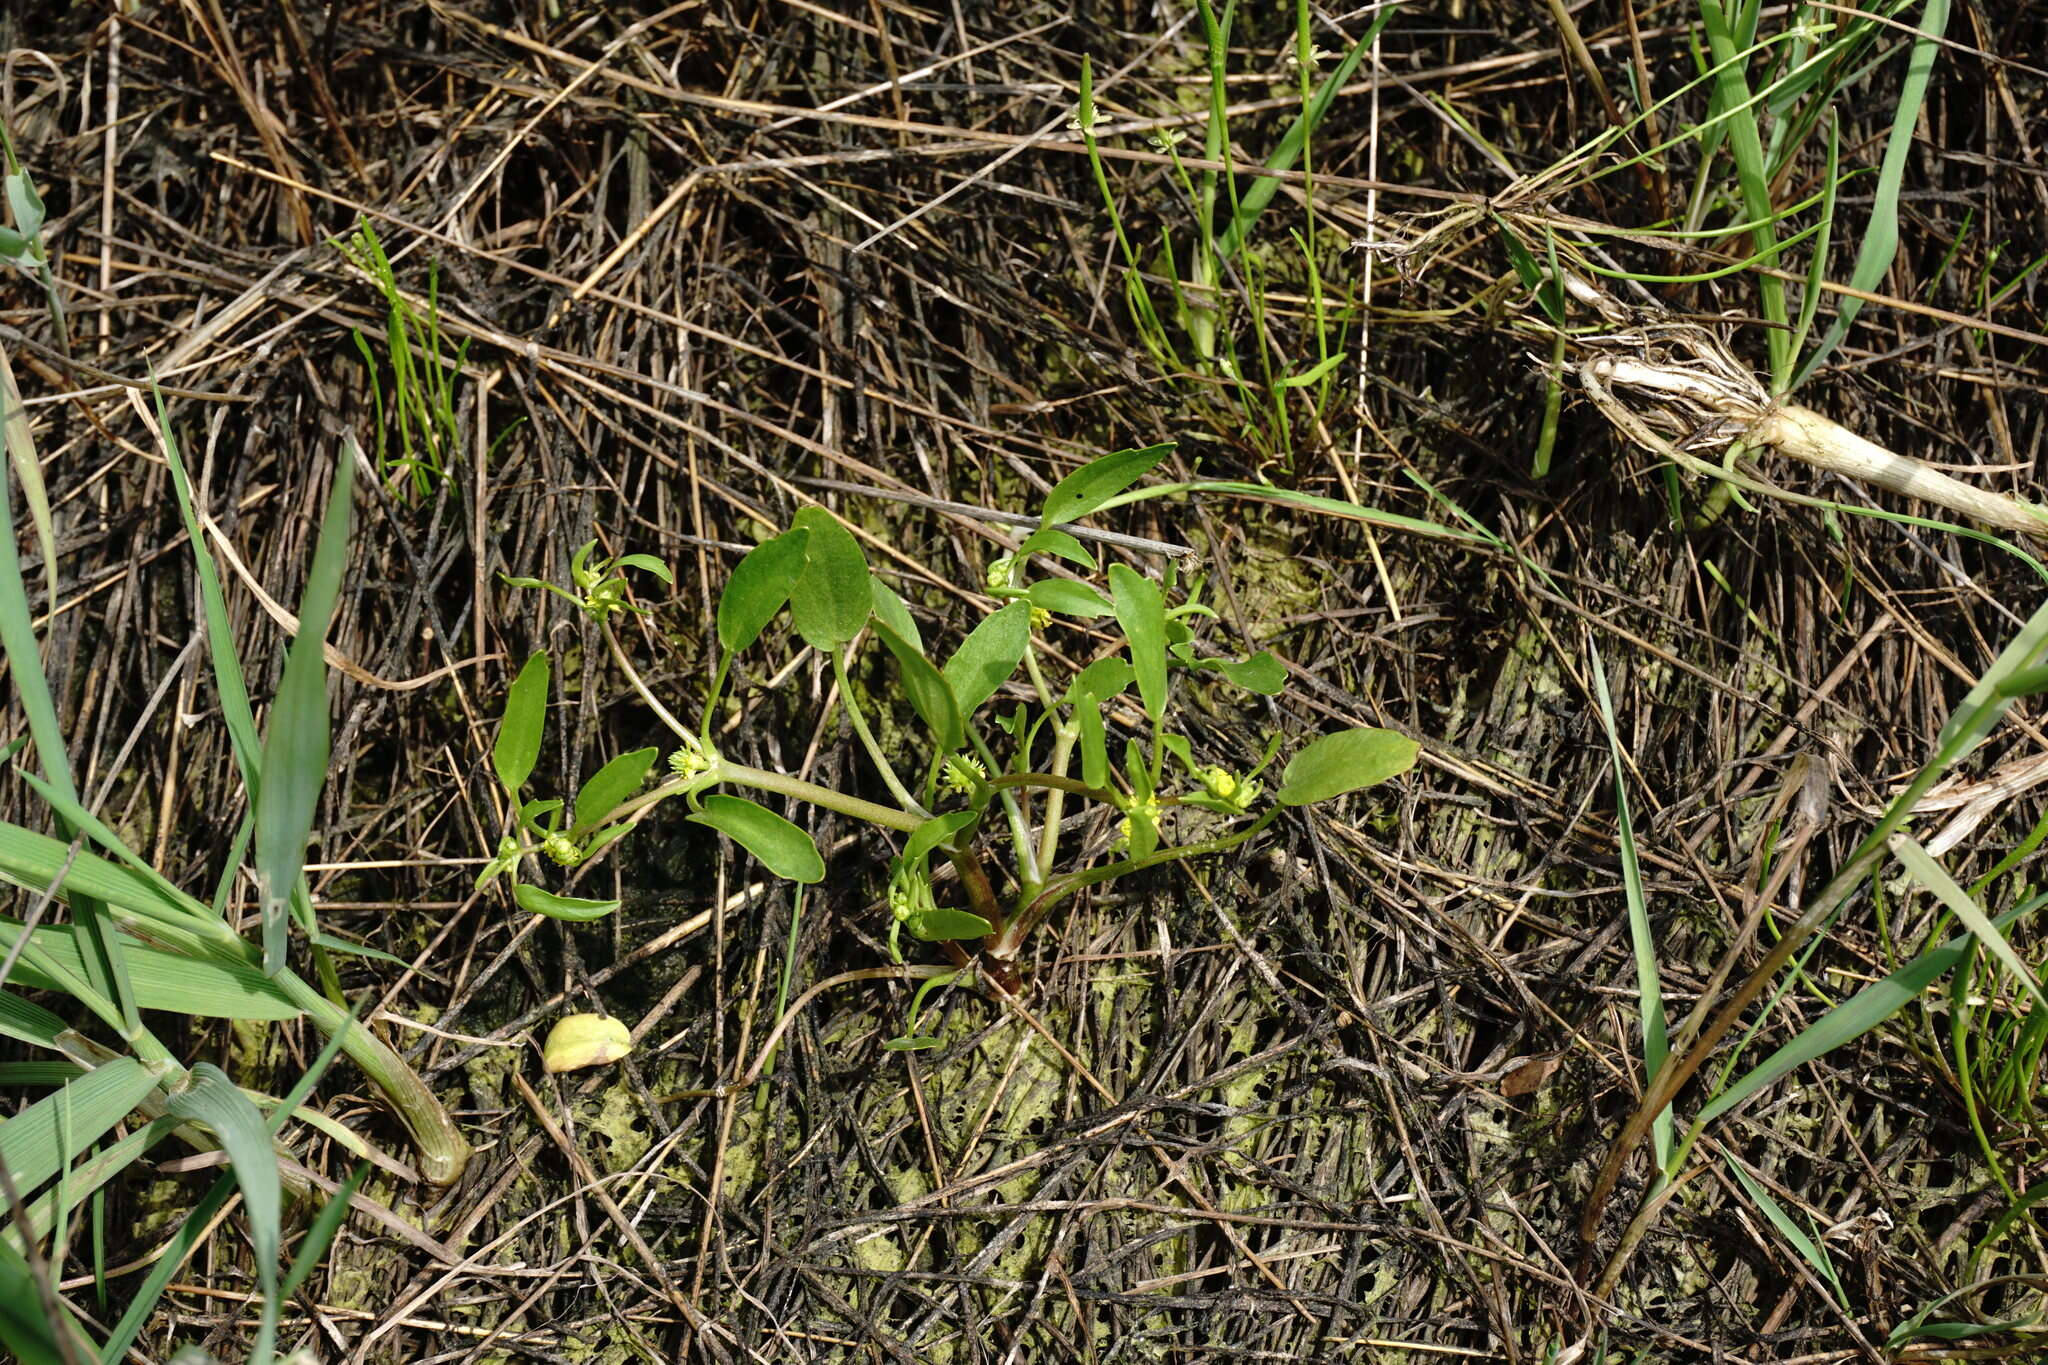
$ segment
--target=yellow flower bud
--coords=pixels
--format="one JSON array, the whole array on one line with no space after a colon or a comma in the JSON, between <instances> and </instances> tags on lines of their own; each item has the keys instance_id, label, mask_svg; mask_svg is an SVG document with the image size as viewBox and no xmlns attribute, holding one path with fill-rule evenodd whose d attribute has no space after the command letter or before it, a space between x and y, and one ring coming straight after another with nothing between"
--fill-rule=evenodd
<instances>
[{"instance_id":1,"label":"yellow flower bud","mask_svg":"<svg viewBox=\"0 0 2048 1365\"><path fill-rule=\"evenodd\" d=\"M558 1073L607 1064L619 1060L631 1050L630 1033L622 1021L605 1015L585 1013L565 1016L550 1030L543 1046L543 1061L546 1072Z\"/></svg>"}]
</instances>

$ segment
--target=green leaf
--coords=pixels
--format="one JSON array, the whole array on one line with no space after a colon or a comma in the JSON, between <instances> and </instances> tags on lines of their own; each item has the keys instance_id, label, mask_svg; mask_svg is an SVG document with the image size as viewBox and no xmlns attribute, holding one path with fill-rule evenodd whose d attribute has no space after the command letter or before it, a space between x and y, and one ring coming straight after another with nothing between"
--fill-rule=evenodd
<instances>
[{"instance_id":1,"label":"green leaf","mask_svg":"<svg viewBox=\"0 0 2048 1365\"><path fill-rule=\"evenodd\" d=\"M1108 573L1118 621L1126 636L1132 666L1144 709L1156 727L1165 713L1167 697L1166 624L1163 597L1157 584L1121 564L1112 564Z\"/></svg>"},{"instance_id":2,"label":"green leaf","mask_svg":"<svg viewBox=\"0 0 2048 1365\"><path fill-rule=\"evenodd\" d=\"M823 880L825 866L809 833L752 800L718 793L703 799L703 809L688 816L691 821L719 830L742 846L775 875L800 883L812 884Z\"/></svg>"},{"instance_id":3,"label":"green leaf","mask_svg":"<svg viewBox=\"0 0 2048 1365\"><path fill-rule=\"evenodd\" d=\"M1099 789L1107 786L1109 770L1106 734L1100 703L1093 693L1083 688L1074 695L1074 710L1078 724L1082 779L1088 786Z\"/></svg>"},{"instance_id":4,"label":"green leaf","mask_svg":"<svg viewBox=\"0 0 2048 1365\"><path fill-rule=\"evenodd\" d=\"M943 676L952 689L963 717L969 717L1012 676L1029 645L1030 608L1027 602L1014 601L989 615L969 634L943 668Z\"/></svg>"},{"instance_id":5,"label":"green leaf","mask_svg":"<svg viewBox=\"0 0 2048 1365\"><path fill-rule=\"evenodd\" d=\"M26 239L36 239L46 220L45 208L28 173L24 170L17 170L5 177L6 196L18 230Z\"/></svg>"},{"instance_id":6,"label":"green leaf","mask_svg":"<svg viewBox=\"0 0 2048 1365\"><path fill-rule=\"evenodd\" d=\"M717 608L717 631L720 644L727 651L736 652L749 648L782 608L803 570L808 532L800 528L788 530L748 552L731 571Z\"/></svg>"},{"instance_id":7,"label":"green leaf","mask_svg":"<svg viewBox=\"0 0 2048 1365\"><path fill-rule=\"evenodd\" d=\"M530 656L509 688L493 752L493 765L500 782L514 799L536 766L541 747L548 696L550 658L544 650Z\"/></svg>"},{"instance_id":8,"label":"green leaf","mask_svg":"<svg viewBox=\"0 0 2048 1365\"><path fill-rule=\"evenodd\" d=\"M70 1027L67 1022L39 1005L8 993L0 993L0 1036L37 1046L55 1049L58 1035ZM21 976L21 964L17 961L11 979Z\"/></svg>"},{"instance_id":9,"label":"green leaf","mask_svg":"<svg viewBox=\"0 0 2048 1365\"><path fill-rule=\"evenodd\" d=\"M1062 479L1049 494L1043 506L1041 524L1046 527L1077 520L1090 514L1142 477L1174 450L1174 443L1168 442L1137 449L1122 450L1089 462Z\"/></svg>"},{"instance_id":10,"label":"green leaf","mask_svg":"<svg viewBox=\"0 0 2048 1365\"><path fill-rule=\"evenodd\" d=\"M790 603L795 627L807 643L820 650L830 650L853 639L864 628L873 610L872 577L858 542L838 520L822 508L805 507L793 517L792 528L806 529L805 565L791 592Z\"/></svg>"},{"instance_id":11,"label":"green leaf","mask_svg":"<svg viewBox=\"0 0 2048 1365\"><path fill-rule=\"evenodd\" d=\"M302 1013L277 985L254 966L176 953L146 943L124 932L115 936L116 949L126 967L138 1007L196 1017L273 1021L296 1019ZM17 962L11 978L25 986L38 989L63 989L62 979L49 975L49 968L84 976L85 964L75 925L43 925L30 936L38 952ZM18 922L0 919L0 943L10 948L21 930Z\"/></svg>"},{"instance_id":12,"label":"green leaf","mask_svg":"<svg viewBox=\"0 0 2048 1365\"><path fill-rule=\"evenodd\" d=\"M992 926L983 917L969 912L944 908L936 908L913 913L905 925L914 937L927 942L972 940L988 936L992 931Z\"/></svg>"},{"instance_id":13,"label":"green leaf","mask_svg":"<svg viewBox=\"0 0 2048 1365\"><path fill-rule=\"evenodd\" d=\"M659 753L657 748L649 747L620 755L609 762L583 784L576 797L574 814L576 830L587 829L599 823L607 815L639 790Z\"/></svg>"},{"instance_id":14,"label":"green leaf","mask_svg":"<svg viewBox=\"0 0 2048 1365\"><path fill-rule=\"evenodd\" d=\"M1020 562L1024 556L1034 553L1046 553L1066 560L1092 573L1097 568L1094 558L1075 536L1056 527L1042 526L1023 541L1015 553Z\"/></svg>"},{"instance_id":15,"label":"green leaf","mask_svg":"<svg viewBox=\"0 0 2048 1365\"><path fill-rule=\"evenodd\" d=\"M940 1046L942 1042L940 1038L926 1035L901 1036L884 1041L882 1047L888 1051L928 1050Z\"/></svg>"},{"instance_id":16,"label":"green leaf","mask_svg":"<svg viewBox=\"0 0 2048 1365\"><path fill-rule=\"evenodd\" d=\"M905 691L915 710L933 734L939 754L948 754L959 748L964 741L964 726L958 703L946 679L919 649L887 625L877 620L875 632L897 661L902 674Z\"/></svg>"},{"instance_id":17,"label":"green leaf","mask_svg":"<svg viewBox=\"0 0 2048 1365\"><path fill-rule=\"evenodd\" d=\"M349 1211L350 1203L371 1170L371 1163L359 1162L352 1173L326 1200L311 1225L277 1291L281 1299L290 1299L325 1256Z\"/></svg>"},{"instance_id":18,"label":"green leaf","mask_svg":"<svg viewBox=\"0 0 2048 1365\"><path fill-rule=\"evenodd\" d=\"M587 922L599 919L618 910L619 900L597 900L554 894L532 884L518 883L513 887L515 903L528 912L571 922Z\"/></svg>"},{"instance_id":19,"label":"green leaf","mask_svg":"<svg viewBox=\"0 0 2048 1365\"><path fill-rule=\"evenodd\" d=\"M24 1199L56 1174L68 1158L89 1147L130 1113L136 1104L156 1088L156 1077L133 1058L119 1057L70 1082L56 1093L35 1102L0 1124L0 1158Z\"/></svg>"},{"instance_id":20,"label":"green leaf","mask_svg":"<svg viewBox=\"0 0 2048 1365\"><path fill-rule=\"evenodd\" d=\"M1867 293L1880 287L1897 256L1900 195L1933 67L1940 54L1949 8L1948 0L1927 0L1894 108L1868 224L1849 279L1853 289ZM1859 315L1865 301L1851 293L1839 297L1835 320L1786 386L1787 392L1798 387L1844 338Z\"/></svg>"},{"instance_id":21,"label":"green leaf","mask_svg":"<svg viewBox=\"0 0 2048 1365\"><path fill-rule=\"evenodd\" d=\"M920 825L908 838L903 856L906 862L915 862L949 840L962 829L975 822L980 813L970 809L938 815Z\"/></svg>"},{"instance_id":22,"label":"green leaf","mask_svg":"<svg viewBox=\"0 0 2048 1365\"><path fill-rule=\"evenodd\" d=\"M1242 661L1226 659L1206 659L1198 661L1197 667L1218 672L1234 684L1248 691L1267 696L1277 695L1284 691L1287 675L1285 666L1269 652L1262 651Z\"/></svg>"},{"instance_id":23,"label":"green leaf","mask_svg":"<svg viewBox=\"0 0 2048 1365\"><path fill-rule=\"evenodd\" d=\"M1075 695L1085 691L1100 701L1112 698L1123 692L1136 676L1129 662L1119 655L1113 654L1092 662L1076 674L1070 691Z\"/></svg>"},{"instance_id":24,"label":"green leaf","mask_svg":"<svg viewBox=\"0 0 2048 1365\"><path fill-rule=\"evenodd\" d=\"M920 630L904 599L878 577L871 577L874 615L883 623L922 653L924 647Z\"/></svg>"},{"instance_id":25,"label":"green leaf","mask_svg":"<svg viewBox=\"0 0 2048 1365\"><path fill-rule=\"evenodd\" d=\"M1415 741L1388 729L1356 728L1320 737L1298 752L1286 766L1277 798L1284 805L1297 806L1322 801L1385 781L1409 770L1415 763L1420 747Z\"/></svg>"},{"instance_id":26,"label":"green leaf","mask_svg":"<svg viewBox=\"0 0 2048 1365\"><path fill-rule=\"evenodd\" d=\"M1090 619L1114 614L1114 607L1097 589L1085 583L1066 579L1047 579L1031 583L1026 595L1031 604L1045 610Z\"/></svg>"},{"instance_id":27,"label":"green leaf","mask_svg":"<svg viewBox=\"0 0 2048 1365\"><path fill-rule=\"evenodd\" d=\"M251 800L260 794L260 741L215 560L209 550L199 518L199 511L161 393L152 385L161 444L199 579L212 671L231 745Z\"/></svg>"},{"instance_id":28,"label":"green leaf","mask_svg":"<svg viewBox=\"0 0 2048 1365\"><path fill-rule=\"evenodd\" d=\"M614 570L631 567L652 574L665 584L672 585L674 581L673 573L665 562L654 556L643 553L629 553L616 560L610 567Z\"/></svg>"},{"instance_id":29,"label":"green leaf","mask_svg":"<svg viewBox=\"0 0 2048 1365\"><path fill-rule=\"evenodd\" d=\"M65 1332L73 1346L68 1354L47 1320L38 1287L23 1256L9 1243L0 1241L0 1344L6 1356L25 1365L73 1365L80 1357L91 1359L91 1353L68 1309L60 1306Z\"/></svg>"},{"instance_id":30,"label":"green leaf","mask_svg":"<svg viewBox=\"0 0 2048 1365\"><path fill-rule=\"evenodd\" d=\"M1702 1107L1697 1122L1709 1123L1792 1070L1844 1046L1872 1030L1922 995L1935 981L1953 971L1971 948L1974 935L1960 935L1937 947L1922 952L1903 967L1839 1003ZM2048 903L2048 895L2036 896L1993 921L2001 929Z\"/></svg>"},{"instance_id":31,"label":"green leaf","mask_svg":"<svg viewBox=\"0 0 2048 1365\"><path fill-rule=\"evenodd\" d=\"M279 690L270 710L262 751L260 791L256 794L254 847L262 926L264 969L270 975L283 969L287 955L290 900L301 876L319 794L327 779L330 741L329 701L324 656L325 639L345 574L356 451L353 441L347 441L337 467L300 609L300 627L288 651Z\"/></svg>"},{"instance_id":32,"label":"green leaf","mask_svg":"<svg viewBox=\"0 0 2048 1365\"><path fill-rule=\"evenodd\" d=\"M269 1362L278 1308L277 1283L282 1204L279 1159L263 1116L225 1073L210 1062L202 1062L192 1068L185 1083L167 1093L164 1105L174 1116L209 1127L221 1143L242 1195L261 1303L259 1330L250 1354L251 1361Z\"/></svg>"},{"instance_id":33,"label":"green leaf","mask_svg":"<svg viewBox=\"0 0 2048 1365\"><path fill-rule=\"evenodd\" d=\"M2035 973L1967 892L1957 885L1942 866L1911 836L1902 832L1893 835L1889 841L1891 850L1912 877L1936 896L2039 1004L2048 1004L2048 997Z\"/></svg>"},{"instance_id":34,"label":"green leaf","mask_svg":"<svg viewBox=\"0 0 2048 1365\"><path fill-rule=\"evenodd\" d=\"M1325 358L1306 371L1278 380L1276 387L1282 389L1296 389L1314 386L1338 366L1347 356L1341 351Z\"/></svg>"}]
</instances>

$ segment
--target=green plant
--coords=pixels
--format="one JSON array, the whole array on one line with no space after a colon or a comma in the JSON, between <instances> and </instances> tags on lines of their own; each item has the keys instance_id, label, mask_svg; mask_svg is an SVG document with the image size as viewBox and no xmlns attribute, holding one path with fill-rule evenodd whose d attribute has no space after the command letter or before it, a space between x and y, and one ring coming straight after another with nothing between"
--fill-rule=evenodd
<instances>
[{"instance_id":1,"label":"green plant","mask_svg":"<svg viewBox=\"0 0 2048 1365\"><path fill-rule=\"evenodd\" d=\"M1079 537L1062 528L1116 501L1167 454L1167 445L1118 452L1083 466L1050 491L1035 530L988 568L985 587L996 604L940 665L906 603L871 571L855 537L827 511L812 506L734 566L715 613L719 654L694 727L682 724L640 678L612 629L616 614L628 610L624 569L669 574L644 554L605 561L587 544L574 556L568 588L514 578L573 600L593 621L632 687L679 739L666 782L640 793L657 755L650 747L612 758L569 801L526 793L542 744L550 667L546 653L533 655L510 686L492 765L511 803L512 825L478 882L511 873L518 905L569 920L601 917L618 903L561 895L538 886L519 870L542 856L569 868L584 865L665 800L683 797L693 820L731 837L773 874L801 884L821 881L826 866L809 833L736 789L777 796L860 820L901 839L888 871L889 947L899 963L902 937L944 945L957 968L973 962L964 945L979 941L980 963L1000 988L1015 986L1024 942L1055 908L1079 891L1151 867L1234 848L1265 830L1282 811L1385 781L1412 766L1418 746L1394 731L1354 728L1318 738L1292 757L1270 795L1261 779L1280 747L1276 736L1248 773L1204 763L1172 725L1177 680L1211 674L1254 693L1278 694L1287 671L1270 653L1213 658L1199 652L1196 624L1215 615L1169 565L1157 578L1115 562L1105 572ZM891 800L881 803L736 761L714 746L711 729L737 658L755 645L786 606L796 637L828 658L845 716ZM878 644L894 663L898 693L924 727L918 748L880 744L851 672L863 643ZM1046 640L1064 621L1107 626L1111 643L1083 666L1066 668ZM1069 846L1068 816L1075 802L1104 812L1099 838ZM935 856L952 865L963 904L947 903L930 868ZM991 873L992 844L1008 849L1007 878ZM1134 732L1113 749L1110 716Z\"/></svg>"},{"instance_id":2,"label":"green plant","mask_svg":"<svg viewBox=\"0 0 2048 1365\"><path fill-rule=\"evenodd\" d=\"M244 1200L262 1311L250 1359L269 1360L280 1302L300 1270L278 1277L282 1188L276 1136L288 1120L311 1123L361 1157L373 1150L360 1137L301 1105L326 1057L282 1101L248 1094L209 1062L186 1067L142 1017L141 1011L256 1021L309 1020L381 1088L415 1139L421 1174L443 1184L460 1175L469 1147L422 1079L341 1005L330 954L355 949L318 931L303 877L307 833L326 770L328 711L322 641L341 585L355 451L339 465L282 684L259 734L231 634L221 590L175 441L159 405L159 434L197 563L215 684L237 764L249 794L248 808L211 905L188 895L133 849L95 814L107 790L89 800L77 788L33 629L34 615L16 552L11 481L0 471L0 644L29 732L5 753L10 761L31 745L39 772L15 770L46 806L57 837L0 822L0 879L29 893L26 915L0 918L0 988L0 1034L59 1056L20 1078L59 1089L0 1125L0 1202L12 1225L0 1246L0 1345L33 1364L120 1359L209 1218L196 1215L105 1342L92 1343L55 1295L45 1247L63 1248L69 1221L93 1194L169 1135L228 1155L230 1172L200 1206L209 1217L238 1188ZM224 906L253 843L263 940L252 944L229 923ZM19 992L19 986L62 993L117 1041L109 1048ZM28 429L1 356L11 467L33 458ZM330 992L303 981L286 963L288 934L297 925ZM49 912L59 900L70 909L69 923L55 923ZM125 1119L131 1131L108 1138Z\"/></svg>"},{"instance_id":3,"label":"green plant","mask_svg":"<svg viewBox=\"0 0 2048 1365\"><path fill-rule=\"evenodd\" d=\"M1314 44L1307 0L1295 0L1293 41L1287 56L1298 103L1297 114L1261 166L1275 174L1303 168L1303 222L1285 247L1254 243L1254 229L1280 187L1275 176L1256 176L1240 186L1229 120L1229 51L1238 3L1197 0L1205 45L1208 103L1200 162L1192 166L1181 155L1182 131L1169 123L1148 134L1149 146L1166 157L1194 236L1177 247L1173 230L1162 227L1155 257L1148 262L1128 229L1097 140L1103 119L1097 104L1092 63L1083 59L1073 131L1080 133L1123 265L1122 291L1141 345L1162 374L1188 380L1184 391L1197 409L1244 435L1265 457L1289 457L1297 421L1311 427L1330 411L1335 371L1344 356L1336 343L1353 305L1322 273L1312 170L1312 135L1393 14L1393 6L1383 9L1325 77L1316 69L1329 55ZM1291 343L1281 335L1271 283L1277 280L1300 285L1307 306ZM1252 353L1249 369L1241 357L1243 347Z\"/></svg>"},{"instance_id":4,"label":"green plant","mask_svg":"<svg viewBox=\"0 0 2048 1365\"><path fill-rule=\"evenodd\" d=\"M351 331L368 373L377 417L376 450L379 469L388 480L405 483L416 500L447 479L457 450L456 390L469 345L467 338L450 349L441 328L437 265L429 268L427 295L422 306L399 289L392 263L372 226L363 220L349 237L331 242L368 279L386 303L383 367L360 327ZM389 427L395 421L398 431L397 452L390 449ZM389 367L390 401L388 410L381 370Z\"/></svg>"}]
</instances>

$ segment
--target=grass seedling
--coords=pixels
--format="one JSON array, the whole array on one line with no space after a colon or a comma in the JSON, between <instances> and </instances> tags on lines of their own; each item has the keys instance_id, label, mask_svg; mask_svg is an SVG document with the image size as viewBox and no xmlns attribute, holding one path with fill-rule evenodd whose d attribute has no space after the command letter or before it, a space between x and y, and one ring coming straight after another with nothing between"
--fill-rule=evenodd
<instances>
[{"instance_id":1,"label":"grass seedling","mask_svg":"<svg viewBox=\"0 0 2048 1365\"><path fill-rule=\"evenodd\" d=\"M1160 130L1148 138L1154 149L1166 155L1194 233L1178 245L1172 228L1162 228L1154 260L1148 262L1128 228L1097 140L1103 119L1096 97L1092 64L1084 59L1072 129L1082 137L1122 264L1122 292L1141 346L1161 373L1183 380L1189 402L1223 429L1238 432L1265 458L1291 460L1297 426L1312 428L1328 411L1340 352L1335 341L1351 308L1317 265L1320 242L1311 178L1304 188L1303 222L1282 249L1254 241L1254 231L1281 183L1264 175L1239 184L1228 116L1229 44L1238 4L1196 0L1204 34L1209 103L1199 168L1182 161L1180 129ZM1271 171L1312 170L1311 137L1395 10L1384 9L1325 77L1317 69L1329 55L1314 44L1306 0L1296 0L1293 41L1286 58L1299 99L1298 113L1263 165ZM1270 283L1296 280L1296 255L1307 314L1283 337ZM1250 348L1249 370L1240 355Z\"/></svg>"},{"instance_id":2,"label":"grass seedling","mask_svg":"<svg viewBox=\"0 0 2048 1365\"><path fill-rule=\"evenodd\" d=\"M332 239L345 258L367 277L387 307L383 363L362 331L354 328L352 335L368 374L377 418L376 449L378 467L388 481L408 487L413 500L427 495L449 478L457 444L456 391L469 344L466 339L451 348L441 330L437 266L429 267L428 292L423 306L400 290L391 262L373 228L365 220L347 239ZM388 369L390 381L388 406L382 374ZM389 435L394 422L398 432L395 451Z\"/></svg>"},{"instance_id":3,"label":"grass seedling","mask_svg":"<svg viewBox=\"0 0 2048 1365\"><path fill-rule=\"evenodd\" d=\"M36 1074L58 1090L0 1125L0 1168L11 1176L11 1234L0 1238L0 1301L14 1307L42 1302L45 1313L0 1311L0 1345L33 1365L120 1357L142 1321L134 1307L109 1343L93 1343L54 1296L45 1249L84 1201L169 1135L225 1153L248 1220L263 1311L249 1359L267 1363L276 1331L282 1184L275 1141L312 1084L265 1111L210 1062L185 1066L142 1019L141 1010L262 1022L307 1018L382 1089L416 1141L420 1174L443 1184L460 1175L469 1148L429 1089L394 1052L286 964L288 935L295 924L315 948L345 948L316 930L302 868L314 802L326 774L327 706L322 643L339 586L347 532L353 451L339 468L280 692L259 735L182 460L159 407L159 433L199 568L215 681L236 759L249 790L249 809L212 906L177 887L97 817L107 785L89 800L77 788L33 629L34 615L15 549L12 482L0 468L0 644L30 732L5 755L48 810L56 836L0 822L0 879L27 892L26 914L0 918L0 1034L56 1055L62 1066ZM224 917L221 909L253 838L263 942L250 943ZM18 992L21 986L62 993L117 1041L106 1047ZM10 442L28 437L17 407L4 420ZM322 1127L362 1153L368 1144L321 1117ZM151 1278L155 1288L136 1301L144 1317L167 1281ZM60 902L70 910L68 924L51 912ZM166 1278L180 1260L160 1262ZM227 1199L225 1180L211 1206Z\"/></svg>"},{"instance_id":4,"label":"grass seedling","mask_svg":"<svg viewBox=\"0 0 2048 1365\"><path fill-rule=\"evenodd\" d=\"M1385 729L1346 729L1315 740L1291 757L1270 794L1262 777L1280 749L1277 735L1247 773L1202 762L1173 724L1178 690L1205 676L1266 696L1282 691L1287 671L1270 653L1218 657L1201 652L1196 627L1214 614L1170 566L1155 576L1118 561L1105 567L1065 526L1146 491L1131 488L1170 451L1164 445L1118 452L1081 467L1050 491L1034 530L988 569L985 589L996 604L939 663L907 603L871 572L857 540L832 514L812 506L735 565L716 608L717 657L691 726L649 689L622 649L612 621L629 610L625 570L670 579L661 563L641 554L605 561L587 544L573 557L567 586L512 579L565 597L593 620L629 683L678 741L665 782L641 792L658 756L650 747L612 758L569 799L535 797L526 790L540 755L551 669L547 653L529 658L510 688L491 759L511 807L511 826L479 881L512 875L516 903L533 912L577 921L609 914L618 902L566 896L538 885L528 867L543 858L571 868L586 864L664 801L681 798L692 820L729 836L774 875L803 885L821 881L827 869L809 832L740 791L775 797L864 822L897 842L887 870L888 947L900 964L906 940L940 944L956 968L978 967L1001 990L1019 986L1028 937L1063 903L1083 890L1153 867L1232 849L1257 836L1288 808L1331 799L1404 773L1417 756L1415 742ZM849 725L890 799L884 803L741 763L717 749L711 734L736 662L786 611L797 640L827 657ZM877 646L893 661L899 698L924 727L921 745L884 747L850 678L863 648ZM1109 629L1114 644L1069 670L1049 643L1071 621ZM930 1045L913 1022L898 1047ZM956 873L950 889L932 873L939 858ZM1095 821L1069 822L1075 808L1099 812ZM913 970L933 990L941 972Z\"/></svg>"}]
</instances>

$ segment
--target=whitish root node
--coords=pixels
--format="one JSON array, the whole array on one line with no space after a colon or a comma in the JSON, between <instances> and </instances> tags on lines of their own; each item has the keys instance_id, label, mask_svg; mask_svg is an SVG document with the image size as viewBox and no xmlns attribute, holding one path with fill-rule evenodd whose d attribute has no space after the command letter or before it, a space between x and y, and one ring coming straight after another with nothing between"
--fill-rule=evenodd
<instances>
[{"instance_id":1,"label":"whitish root node","mask_svg":"<svg viewBox=\"0 0 2048 1365\"><path fill-rule=\"evenodd\" d=\"M1750 370L1737 361L1714 331L1687 321L1645 315L1623 331L1571 338L1591 353L1577 366L1582 387L1607 418L1630 439L1687 467L1697 468L1703 455L1723 451L1738 442L1749 452L1772 449L1808 465L1929 503L1985 526L2048 539L2048 508L1979 488L1864 439L1829 418L1804 407L1775 403ZM1584 285L1599 311L1610 325L1620 321L1618 305L1608 295Z\"/></svg>"}]
</instances>

